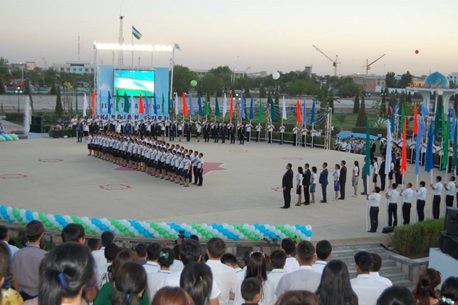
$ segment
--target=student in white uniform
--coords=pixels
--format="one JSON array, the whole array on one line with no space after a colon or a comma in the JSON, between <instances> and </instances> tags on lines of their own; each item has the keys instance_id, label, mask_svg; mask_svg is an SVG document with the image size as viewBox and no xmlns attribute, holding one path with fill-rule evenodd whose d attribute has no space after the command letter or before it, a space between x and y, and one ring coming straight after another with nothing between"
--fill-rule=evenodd
<instances>
[{"instance_id":1,"label":"student in white uniform","mask_svg":"<svg viewBox=\"0 0 458 305\"><path fill-rule=\"evenodd\" d=\"M164 248L159 251L158 256L158 260L160 268L152 277L148 277L147 281L149 297L150 301L151 302L161 282L171 274L170 270L170 266L174 263L174 251L169 248Z\"/></svg>"},{"instance_id":2,"label":"student in white uniform","mask_svg":"<svg viewBox=\"0 0 458 305\"><path fill-rule=\"evenodd\" d=\"M392 286L392 282L388 278L380 276L379 271L381 269L382 263L382 259L380 255L376 253L371 253L372 259L373 264L372 265L370 273L371 277L380 281L388 285L388 286Z\"/></svg>"},{"instance_id":3,"label":"student in white uniform","mask_svg":"<svg viewBox=\"0 0 458 305\"><path fill-rule=\"evenodd\" d=\"M425 202L427 194L427 190L425 187L426 184L425 181L420 181L420 187L416 192L417 205L416 206L418 218L418 221L423 221L424 219L424 212Z\"/></svg>"},{"instance_id":4,"label":"student in white uniform","mask_svg":"<svg viewBox=\"0 0 458 305\"><path fill-rule=\"evenodd\" d=\"M323 270L326 266L332 255L332 247L331 243L327 240L320 240L316 245L316 252L317 260L313 263L312 268L315 271L321 274L323 273Z\"/></svg>"},{"instance_id":5,"label":"student in white uniform","mask_svg":"<svg viewBox=\"0 0 458 305\"><path fill-rule=\"evenodd\" d=\"M442 180L441 176L436 176L436 181L435 185L431 184L431 187L434 191L433 196L432 209L433 219L438 219L440 214L440 210L441 194L443 186L442 187L441 180Z\"/></svg>"},{"instance_id":6,"label":"student in white uniform","mask_svg":"<svg viewBox=\"0 0 458 305\"><path fill-rule=\"evenodd\" d=\"M272 270L268 275L268 281L272 283L273 286L275 290L276 289L280 280L283 276L285 274L284 269L284 268L286 261L286 254L281 250L276 250L272 252L270 256L270 260L272 265Z\"/></svg>"},{"instance_id":7,"label":"student in white uniform","mask_svg":"<svg viewBox=\"0 0 458 305\"><path fill-rule=\"evenodd\" d=\"M388 199L388 225L391 226L397 226L397 203L399 195L398 191L396 190L397 184L393 183L386 194L386 198Z\"/></svg>"},{"instance_id":8,"label":"student in white uniform","mask_svg":"<svg viewBox=\"0 0 458 305\"><path fill-rule=\"evenodd\" d=\"M408 182L410 183L407 183L407 188L401 192L402 197L403 201L402 210L403 221L403 225L409 224L410 222L410 216L411 206L413 194L412 183Z\"/></svg>"},{"instance_id":9,"label":"student in white uniform","mask_svg":"<svg viewBox=\"0 0 458 305\"><path fill-rule=\"evenodd\" d=\"M299 264L296 258L292 255L294 252L296 248L295 244L292 239L288 238L286 238L281 240L281 250L285 251L286 257L286 261L284 269L285 273L290 273L298 270L299 268Z\"/></svg>"},{"instance_id":10,"label":"student in white uniform","mask_svg":"<svg viewBox=\"0 0 458 305\"><path fill-rule=\"evenodd\" d=\"M448 182L444 184L446 198L445 196L445 203L447 207L453 207L453 203L455 194L455 176L451 176Z\"/></svg>"}]
</instances>

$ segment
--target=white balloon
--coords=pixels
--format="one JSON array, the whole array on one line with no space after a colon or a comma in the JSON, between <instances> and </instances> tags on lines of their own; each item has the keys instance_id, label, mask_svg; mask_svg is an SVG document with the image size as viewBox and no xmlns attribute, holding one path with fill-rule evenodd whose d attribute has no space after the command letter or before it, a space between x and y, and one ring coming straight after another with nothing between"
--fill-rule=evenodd
<instances>
[{"instance_id":1,"label":"white balloon","mask_svg":"<svg viewBox=\"0 0 458 305\"><path fill-rule=\"evenodd\" d=\"M277 71L276 71L272 73L272 77L274 80L278 80L280 77L280 73Z\"/></svg>"}]
</instances>

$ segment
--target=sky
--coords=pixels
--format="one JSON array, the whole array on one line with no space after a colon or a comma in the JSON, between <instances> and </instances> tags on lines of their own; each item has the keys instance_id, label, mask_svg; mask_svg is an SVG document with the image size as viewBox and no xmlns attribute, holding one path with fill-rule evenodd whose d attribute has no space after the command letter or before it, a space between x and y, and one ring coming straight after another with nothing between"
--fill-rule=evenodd
<instances>
[{"instance_id":1,"label":"sky","mask_svg":"<svg viewBox=\"0 0 458 305\"><path fill-rule=\"evenodd\" d=\"M119 14L124 15L124 43L132 43L131 26L135 26L143 35L141 39L133 42L144 44L179 44L182 49L175 54L175 63L194 69L208 69L227 64L231 69L242 72L275 71L286 72L294 70L303 70L305 66L312 66L313 72L321 75L334 74L332 63L311 46L316 45L333 59L339 55L338 76L365 72L366 60L372 61L385 54L383 58L372 65L370 74L385 74L391 71L400 74L410 71L413 75L426 75L437 70L446 75L452 72L458 72L458 27L456 21L458 14L458 2L454 0L378 0L314 0L167 0L23 0L3 2L0 23L2 30L0 48L0 56L8 59L10 63L34 61L43 68L45 59L49 68L54 63L74 61L94 62L93 42L117 43L119 32ZM142 65L169 66L171 54L136 54L134 56L134 66ZM112 53L106 51L97 53L97 64L112 64ZM124 53L124 63L132 65L132 57L130 53ZM78 35L80 39L80 53L78 56Z\"/></svg>"}]
</instances>

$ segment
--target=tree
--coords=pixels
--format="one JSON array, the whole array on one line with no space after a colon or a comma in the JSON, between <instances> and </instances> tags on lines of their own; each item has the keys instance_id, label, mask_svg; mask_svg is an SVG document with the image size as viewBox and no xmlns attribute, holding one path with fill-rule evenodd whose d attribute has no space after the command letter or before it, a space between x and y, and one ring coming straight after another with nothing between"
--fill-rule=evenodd
<instances>
[{"instance_id":1,"label":"tree","mask_svg":"<svg viewBox=\"0 0 458 305\"><path fill-rule=\"evenodd\" d=\"M0 57L0 82L1 80L3 84L7 83L10 79L11 78L10 73L8 69L8 60L2 57ZM4 91L4 89L2 86L3 89L0 89Z\"/></svg>"},{"instance_id":2,"label":"tree","mask_svg":"<svg viewBox=\"0 0 458 305\"><path fill-rule=\"evenodd\" d=\"M395 73L393 72L388 72L386 75L385 81L387 89L388 88L397 88L397 82L395 77Z\"/></svg>"},{"instance_id":3,"label":"tree","mask_svg":"<svg viewBox=\"0 0 458 305\"><path fill-rule=\"evenodd\" d=\"M61 117L63 113L63 109L62 105L61 94L60 86L57 85L56 87L57 95L56 99L55 114L59 117Z\"/></svg>"},{"instance_id":4,"label":"tree","mask_svg":"<svg viewBox=\"0 0 458 305\"><path fill-rule=\"evenodd\" d=\"M197 79L197 74L189 69L190 68L180 65L175 65L174 68L173 83L173 87L172 92L176 92L179 94L184 93L182 92L187 92L190 87L190 83L192 79L193 80Z\"/></svg>"},{"instance_id":5,"label":"tree","mask_svg":"<svg viewBox=\"0 0 458 305\"><path fill-rule=\"evenodd\" d=\"M412 84L412 76L408 70L407 72L402 75L401 78L401 79L398 84L399 88L403 88L408 87L411 82Z\"/></svg>"},{"instance_id":6,"label":"tree","mask_svg":"<svg viewBox=\"0 0 458 305\"><path fill-rule=\"evenodd\" d=\"M214 95L215 94L219 95L222 91L224 86L224 81L219 77L211 73L207 73L200 81L200 83L199 87L202 92L207 93L210 95Z\"/></svg>"},{"instance_id":7,"label":"tree","mask_svg":"<svg viewBox=\"0 0 458 305\"><path fill-rule=\"evenodd\" d=\"M357 127L364 126L366 125L367 115L365 109L365 96L364 98L365 92L363 92L361 96L361 105L359 110L357 119L356 124Z\"/></svg>"},{"instance_id":8,"label":"tree","mask_svg":"<svg viewBox=\"0 0 458 305\"><path fill-rule=\"evenodd\" d=\"M350 97L354 96L358 94L359 88L358 86L351 77L341 77L337 83L337 87L336 88L339 96L342 97Z\"/></svg>"},{"instance_id":9,"label":"tree","mask_svg":"<svg viewBox=\"0 0 458 305\"><path fill-rule=\"evenodd\" d=\"M5 92L6 92L4 83L2 79L0 79L0 94L5 94Z\"/></svg>"},{"instance_id":10,"label":"tree","mask_svg":"<svg viewBox=\"0 0 458 305\"><path fill-rule=\"evenodd\" d=\"M233 72L227 65L225 66L218 66L217 68L213 68L208 71L208 74L212 74L220 78L223 82L223 86L227 88L230 88L232 84L231 83L232 78L233 74ZM234 78L234 82L235 84L235 80Z\"/></svg>"},{"instance_id":11,"label":"tree","mask_svg":"<svg viewBox=\"0 0 458 305\"><path fill-rule=\"evenodd\" d=\"M355 95L354 102L353 113L359 113L360 106L359 97L359 92Z\"/></svg>"}]
</instances>

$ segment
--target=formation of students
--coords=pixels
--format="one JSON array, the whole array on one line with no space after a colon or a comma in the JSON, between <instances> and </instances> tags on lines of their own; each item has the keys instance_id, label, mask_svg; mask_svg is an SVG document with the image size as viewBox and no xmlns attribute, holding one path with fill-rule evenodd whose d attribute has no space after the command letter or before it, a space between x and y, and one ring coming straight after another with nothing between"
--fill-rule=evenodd
<instances>
[{"instance_id":1,"label":"formation of students","mask_svg":"<svg viewBox=\"0 0 458 305\"><path fill-rule=\"evenodd\" d=\"M40 221L32 221L26 225L27 245L20 250L9 243L9 232L6 227L0 226L0 276L3 284L1 299L2 304L36 304L59 305L63 304L126 305L232 305L252 304L269 305L307 304L314 305L348 304L353 305L386 305L390 304L409 305L458 304L458 277L446 278L438 294L441 277L439 272L430 268L420 273L415 289L411 292L406 288L392 285L391 281L379 274L383 262L379 254L362 251L355 252L354 259L357 277L350 280L349 269L344 261L332 259L332 245L326 240L319 241L315 246L308 241L296 242L289 238L281 240L281 248L272 252L268 259L264 253L256 251L244 253L240 266L236 257L227 251L225 242L219 238L212 238L207 242L204 253L196 235L188 238L179 237L173 249L156 243L138 243L133 250L117 245L111 232L103 232L101 239L91 238L86 241L84 229L80 224L69 224L61 231L62 243L48 253L39 247L45 228ZM269 259L273 269L268 273L266 268Z\"/></svg>"},{"instance_id":2,"label":"formation of students","mask_svg":"<svg viewBox=\"0 0 458 305\"><path fill-rule=\"evenodd\" d=\"M161 140L146 136L124 135L109 131L105 132L103 131L97 134L89 134L86 140L88 145L89 154L110 162L149 174L156 177L189 187L194 177L194 185L203 186L203 174L205 161L201 152L189 150L177 144L171 144Z\"/></svg>"}]
</instances>

